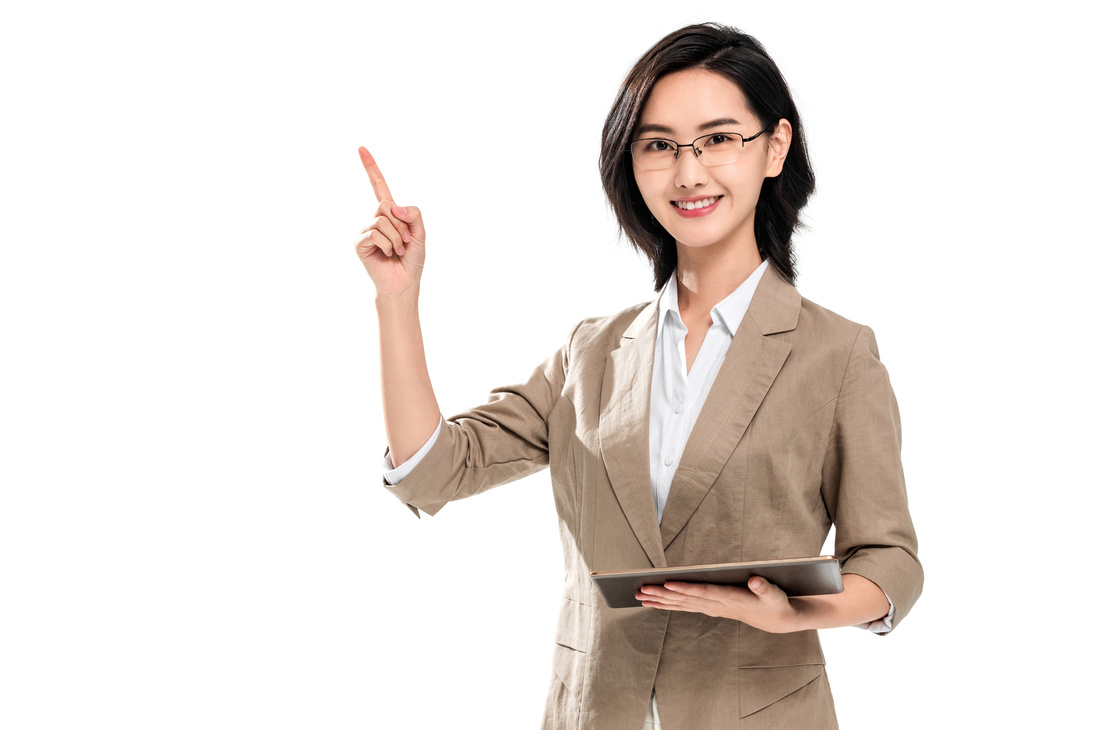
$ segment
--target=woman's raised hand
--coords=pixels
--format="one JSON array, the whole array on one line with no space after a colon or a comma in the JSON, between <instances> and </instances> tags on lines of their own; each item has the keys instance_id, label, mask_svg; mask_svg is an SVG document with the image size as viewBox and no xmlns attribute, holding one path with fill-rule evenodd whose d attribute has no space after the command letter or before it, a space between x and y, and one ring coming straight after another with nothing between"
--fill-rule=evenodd
<instances>
[{"instance_id":1,"label":"woman's raised hand","mask_svg":"<svg viewBox=\"0 0 1095 730\"><path fill-rule=\"evenodd\" d=\"M366 148L359 146L359 155L369 177L378 205L374 219L362 232L355 244L357 253L374 283L378 296L401 297L416 289L420 281L425 259L425 232L421 214L418 208L397 206L375 161Z\"/></svg>"}]
</instances>

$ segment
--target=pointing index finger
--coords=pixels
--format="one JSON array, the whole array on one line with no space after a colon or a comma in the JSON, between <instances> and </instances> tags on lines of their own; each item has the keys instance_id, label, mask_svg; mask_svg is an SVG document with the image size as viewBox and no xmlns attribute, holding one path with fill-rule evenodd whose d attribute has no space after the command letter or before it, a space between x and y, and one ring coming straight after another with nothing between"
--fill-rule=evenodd
<instances>
[{"instance_id":1,"label":"pointing index finger","mask_svg":"<svg viewBox=\"0 0 1095 730\"><path fill-rule=\"evenodd\" d=\"M394 201L381 172L371 154L365 147L361 146L359 149L359 155L364 166L367 172L378 203L387 200Z\"/></svg>"}]
</instances>

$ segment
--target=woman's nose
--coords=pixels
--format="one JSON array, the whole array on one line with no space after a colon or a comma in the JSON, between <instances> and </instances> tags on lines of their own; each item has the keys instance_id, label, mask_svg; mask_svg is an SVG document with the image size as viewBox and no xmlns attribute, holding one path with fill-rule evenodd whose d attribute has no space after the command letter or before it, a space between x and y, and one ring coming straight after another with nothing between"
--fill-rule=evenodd
<instances>
[{"instance_id":1,"label":"woman's nose","mask_svg":"<svg viewBox=\"0 0 1095 730\"><path fill-rule=\"evenodd\" d=\"M706 167L701 163L692 147L680 148L675 163L675 184L680 187L693 187L707 182L708 177Z\"/></svg>"}]
</instances>

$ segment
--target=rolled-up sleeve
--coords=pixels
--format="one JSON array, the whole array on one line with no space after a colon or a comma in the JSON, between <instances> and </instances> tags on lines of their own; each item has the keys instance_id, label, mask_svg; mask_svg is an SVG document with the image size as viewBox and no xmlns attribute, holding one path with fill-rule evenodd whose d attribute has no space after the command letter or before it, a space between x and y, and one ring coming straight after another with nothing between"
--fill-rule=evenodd
<instances>
[{"instance_id":1,"label":"rolled-up sleeve","mask_svg":"<svg viewBox=\"0 0 1095 730\"><path fill-rule=\"evenodd\" d=\"M385 452L382 462L382 467L385 483L388 487L397 484L405 478L423 458L437 440L445 419L441 417L435 431L425 444L405 462L398 467L393 466L390 455L390 447Z\"/></svg>"},{"instance_id":2,"label":"rolled-up sleeve","mask_svg":"<svg viewBox=\"0 0 1095 730\"><path fill-rule=\"evenodd\" d=\"M571 331L565 344L536 367L525 383L499 387L490 392L487 403L442 420L434 442L418 464L396 484L383 483L386 488L418 515L420 509L434 516L448 501L468 497L542 470L549 464L548 419L562 391L569 364L569 349L581 321Z\"/></svg>"},{"instance_id":3,"label":"rolled-up sleeve","mask_svg":"<svg viewBox=\"0 0 1095 730\"><path fill-rule=\"evenodd\" d=\"M880 361L874 333L865 325L860 330L853 345L838 398L823 471L822 494L836 529L835 550L843 574L856 574L871 580L884 591L893 608L888 624L872 627L880 636L897 626L920 596L923 585L923 570L917 554L917 540L909 510L901 459L901 429L898 408L886 369Z\"/></svg>"}]
</instances>

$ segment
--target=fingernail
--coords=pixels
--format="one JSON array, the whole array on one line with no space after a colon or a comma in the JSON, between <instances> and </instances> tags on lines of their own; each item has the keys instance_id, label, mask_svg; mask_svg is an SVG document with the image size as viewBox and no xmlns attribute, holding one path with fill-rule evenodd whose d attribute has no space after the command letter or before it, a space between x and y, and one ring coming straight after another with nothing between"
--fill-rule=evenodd
<instances>
[{"instance_id":1,"label":"fingernail","mask_svg":"<svg viewBox=\"0 0 1095 730\"><path fill-rule=\"evenodd\" d=\"M403 239L404 243L410 243L410 235L408 231L404 230L401 233L402 241Z\"/></svg>"},{"instance_id":2,"label":"fingernail","mask_svg":"<svg viewBox=\"0 0 1095 730\"><path fill-rule=\"evenodd\" d=\"M393 206L392 210L397 215L401 216L401 217L406 215L406 210L401 206Z\"/></svg>"},{"instance_id":3,"label":"fingernail","mask_svg":"<svg viewBox=\"0 0 1095 730\"><path fill-rule=\"evenodd\" d=\"M400 256L404 255L405 251L405 247L402 247L402 246L398 249L398 253Z\"/></svg>"}]
</instances>

